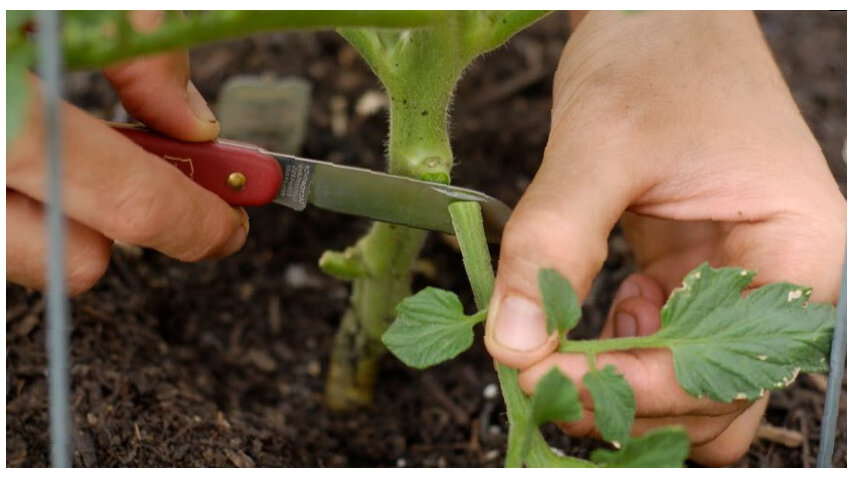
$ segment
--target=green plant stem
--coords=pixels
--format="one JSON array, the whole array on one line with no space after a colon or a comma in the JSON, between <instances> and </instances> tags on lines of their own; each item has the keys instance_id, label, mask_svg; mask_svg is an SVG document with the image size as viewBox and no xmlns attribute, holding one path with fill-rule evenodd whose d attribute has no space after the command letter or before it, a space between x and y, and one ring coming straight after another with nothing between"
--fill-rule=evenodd
<instances>
[{"instance_id":1,"label":"green plant stem","mask_svg":"<svg viewBox=\"0 0 854 480\"><path fill-rule=\"evenodd\" d=\"M371 403L377 372L377 361L385 351L381 336L393 319L395 306L410 294L411 268L426 236L425 232L376 222L369 233L356 244L356 251L344 252L344 257L361 259L365 274L354 277L350 309L343 319L332 352L325 394L327 404L335 410L348 410ZM452 155L446 125L447 109L453 87L460 72L447 71L449 67L433 60L440 83L423 81L420 69L424 68L412 51L400 52L404 45L416 50L433 51L438 41L448 41L427 31L408 32L405 43L395 34L358 29L340 31L342 35L360 51L388 90L390 100L389 171L394 174L449 183ZM358 272L357 268L340 269L342 254L323 254L328 260L327 273ZM417 81L421 88L413 88L412 81ZM378 269L370 266L383 265L387 268Z\"/></svg>"},{"instance_id":2,"label":"green plant stem","mask_svg":"<svg viewBox=\"0 0 854 480\"><path fill-rule=\"evenodd\" d=\"M377 373L377 365L385 350L381 337L393 319L394 309L410 292L412 263L420 250L426 236L426 232L405 227L375 222L369 233L354 246L358 253L354 256L362 263L358 269L363 274L354 279L349 309L344 316L334 342L326 384L326 402L333 410L342 411L368 405L372 402Z\"/></svg>"},{"instance_id":3,"label":"green plant stem","mask_svg":"<svg viewBox=\"0 0 854 480\"><path fill-rule=\"evenodd\" d=\"M536 468L588 468L596 466L591 462L580 458L559 456L550 447L536 427L530 425L531 417L529 400L520 387L518 379L518 371L499 364L497 370L502 392L507 409L507 413L510 426L508 434L508 447L505 459L505 468L518 468L525 466ZM526 442L530 443L526 450L525 446ZM527 456L522 455L527 449ZM527 439L528 432L533 431Z\"/></svg>"},{"instance_id":4,"label":"green plant stem","mask_svg":"<svg viewBox=\"0 0 854 480\"><path fill-rule=\"evenodd\" d=\"M456 234L467 238L458 238L464 261L464 265L473 290L477 307L481 310L485 309L488 305L494 285L494 274L488 250L484 252L478 250L479 246L487 244L484 231L482 217L479 205L473 202L455 202L449 206L449 210Z\"/></svg>"},{"instance_id":5,"label":"green plant stem","mask_svg":"<svg viewBox=\"0 0 854 480\"><path fill-rule=\"evenodd\" d=\"M625 337L596 340L564 340L557 351L564 353L581 353L585 354L589 357L603 352L620 351L642 348L668 348L676 344L702 343L697 341L689 339L680 340L676 339L660 339L655 335L641 337Z\"/></svg>"},{"instance_id":6,"label":"green plant stem","mask_svg":"<svg viewBox=\"0 0 854 480\"><path fill-rule=\"evenodd\" d=\"M514 33L542 16L543 12L507 17L495 12L449 12L441 22L426 28L401 32L354 29L338 30L362 55L385 87L390 99L389 169L392 174L449 184L453 159L447 125L448 112L456 84L466 66L478 55L501 44ZM367 381L368 371L376 375L375 360L360 360L360 355L381 355L382 349L379 340L392 319L395 307L409 292L409 270L425 237L395 238L408 230L402 229L374 238L377 224L359 244L368 241L376 247L349 253L351 257L359 256L366 265L374 263L377 254L396 267L386 275L375 275L370 268L364 269L367 273L354 279L351 312L355 312L355 319L345 316L348 330L338 335L343 339L336 342L330 366L326 395L328 405L345 407L355 402L333 398L342 392L356 399L369 399L374 381ZM345 262L346 252L342 255L328 255L328 270L346 274L360 272ZM481 287L477 294L481 300L489 298L489 288ZM361 370L351 367L366 362L371 367ZM364 348L364 341L378 348ZM357 381L352 375L366 373Z\"/></svg>"},{"instance_id":7,"label":"green plant stem","mask_svg":"<svg viewBox=\"0 0 854 480\"><path fill-rule=\"evenodd\" d=\"M551 450L539 431L531 425L530 401L522 391L518 381L518 371L499 364L497 370L510 424L508 435L508 447L504 467L517 468L526 464L532 467L592 467L592 463L581 459L559 456ZM490 255L483 228L483 222L479 204L472 202L456 202L450 208L452 215L455 232L459 241L467 274L474 292L480 292L480 300L475 296L478 309L485 309L494 289L494 274L491 269Z\"/></svg>"},{"instance_id":8,"label":"green plant stem","mask_svg":"<svg viewBox=\"0 0 854 480\"><path fill-rule=\"evenodd\" d=\"M124 34L121 21L102 14L103 22L88 22L66 23L63 33L65 52L68 68L91 68L108 65L124 59L181 47L185 47L267 31L286 29L329 29L341 27L408 28L422 27L442 22L446 16L446 12L436 11L306 11L224 11L188 12L185 19L173 14L168 16L160 27L148 33L128 32Z\"/></svg>"}]
</instances>

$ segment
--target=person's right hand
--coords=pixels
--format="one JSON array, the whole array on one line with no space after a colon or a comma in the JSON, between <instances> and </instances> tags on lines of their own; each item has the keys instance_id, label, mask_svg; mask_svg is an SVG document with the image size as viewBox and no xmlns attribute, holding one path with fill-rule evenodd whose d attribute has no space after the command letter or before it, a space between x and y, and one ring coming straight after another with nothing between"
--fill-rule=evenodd
<instances>
[{"instance_id":1,"label":"person's right hand","mask_svg":"<svg viewBox=\"0 0 854 480\"><path fill-rule=\"evenodd\" d=\"M485 344L496 361L519 370L521 387L530 393L540 377L556 365L580 387L585 408L583 420L562 426L573 436L596 436L591 399L580 382L589 365L583 355L554 352L558 336L547 334L536 277L539 268L555 268L569 279L581 299L585 298L606 257L609 233L619 219L642 272L626 279L617 293L601 337L650 335L660 327L660 311L665 299L691 269L708 260L713 267L734 266L758 270L752 287L783 280L813 287L812 302L835 302L845 248L846 204L813 137L793 101L751 13L647 12L594 12L585 17L565 48L556 77L552 128L541 167L513 213L504 233L495 290L487 319ZM638 409L631 435L636 436L663 425L683 424L692 442L692 459L710 465L734 463L748 448L768 401L719 403L690 396L676 383L671 354L665 350L639 350L598 355L598 365L614 364L634 389Z\"/></svg>"},{"instance_id":2,"label":"person's right hand","mask_svg":"<svg viewBox=\"0 0 854 480\"><path fill-rule=\"evenodd\" d=\"M198 186L170 164L144 150L104 123L69 104L62 103L63 208L67 216L66 269L69 293L76 294L92 287L107 269L113 240L153 248L182 261L194 261L231 254L243 247L248 231L248 217L243 209L232 208L214 194ZM33 77L29 83L28 117L18 136L8 140L6 164L7 280L37 289L43 288L46 278L46 225L44 219L46 192L45 132L40 82ZM201 95L189 79L189 57L185 50L143 58L109 68L105 72L129 114L153 129L180 140L201 141L214 139L219 134L219 125ZM157 14L135 13L131 20L138 29L152 28L157 23Z\"/></svg>"}]
</instances>

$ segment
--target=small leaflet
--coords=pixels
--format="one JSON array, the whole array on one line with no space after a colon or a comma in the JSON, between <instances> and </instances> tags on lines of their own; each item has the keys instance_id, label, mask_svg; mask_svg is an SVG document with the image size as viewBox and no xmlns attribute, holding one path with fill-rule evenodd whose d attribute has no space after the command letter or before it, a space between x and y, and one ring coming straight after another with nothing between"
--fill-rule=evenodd
<instances>
[{"instance_id":1,"label":"small leaflet","mask_svg":"<svg viewBox=\"0 0 854 480\"><path fill-rule=\"evenodd\" d=\"M582 415L583 407L580 400L579 393L573 382L554 366L549 372L540 379L536 386L534 395L531 401L531 428L550 422L561 421L565 422L579 420Z\"/></svg>"},{"instance_id":2,"label":"small leaflet","mask_svg":"<svg viewBox=\"0 0 854 480\"><path fill-rule=\"evenodd\" d=\"M584 375L582 382L593 398L594 404L595 426L605 440L618 445L625 445L628 438L636 411L636 405L633 392L629 384L613 365L607 365L603 369L591 371Z\"/></svg>"},{"instance_id":3,"label":"small leaflet","mask_svg":"<svg viewBox=\"0 0 854 480\"><path fill-rule=\"evenodd\" d=\"M538 282L547 319L548 333L558 330L562 337L568 331L575 327L581 318L581 308L574 290L569 282L554 269L540 269L538 275Z\"/></svg>"},{"instance_id":4,"label":"small leaflet","mask_svg":"<svg viewBox=\"0 0 854 480\"><path fill-rule=\"evenodd\" d=\"M395 356L408 366L421 369L433 366L456 356L469 348L473 341L473 326L484 319L483 312L470 316L464 314L462 305L455 293L440 289L429 287L403 300L397 308L397 318L382 336L382 341Z\"/></svg>"},{"instance_id":5,"label":"small leaflet","mask_svg":"<svg viewBox=\"0 0 854 480\"><path fill-rule=\"evenodd\" d=\"M638 438L630 438L624 447L616 451L601 449L594 451L591 455L591 460L599 466L613 468L676 468L683 467L690 450L690 441L686 432L680 427L663 427L652 431Z\"/></svg>"}]
</instances>

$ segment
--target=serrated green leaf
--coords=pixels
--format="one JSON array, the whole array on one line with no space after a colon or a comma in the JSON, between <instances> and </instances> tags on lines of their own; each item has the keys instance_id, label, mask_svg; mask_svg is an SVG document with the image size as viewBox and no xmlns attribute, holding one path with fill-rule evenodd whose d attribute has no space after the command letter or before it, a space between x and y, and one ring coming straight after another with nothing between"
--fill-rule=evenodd
<instances>
[{"instance_id":1,"label":"serrated green leaf","mask_svg":"<svg viewBox=\"0 0 854 480\"><path fill-rule=\"evenodd\" d=\"M509 445L508 456L513 451L519 451L522 462L526 464L530 463L529 456L534 448L534 456L540 456L536 450L542 451L544 441L540 442L538 427L549 422L562 421L566 422L581 419L583 408L581 403L579 393L573 382L554 366L548 373L541 377L536 386L534 393L529 403L529 417L522 422L518 422L515 426L520 432L519 437L512 435L509 441L518 438L522 439L522 446Z\"/></svg>"},{"instance_id":2,"label":"serrated green leaf","mask_svg":"<svg viewBox=\"0 0 854 480\"><path fill-rule=\"evenodd\" d=\"M593 370L584 375L582 382L593 398L594 403L595 423L597 429L605 440L617 444L617 446L626 444L636 411L636 404L632 389L624 378L613 365L608 365L600 370Z\"/></svg>"},{"instance_id":3,"label":"serrated green leaf","mask_svg":"<svg viewBox=\"0 0 854 480\"><path fill-rule=\"evenodd\" d=\"M742 299L740 294L753 278L753 272L736 268L713 269L704 264L687 275L682 287L674 291L662 311L662 329L647 339L650 344L670 348L678 381L684 390L695 396L707 395L718 401L729 402L735 399L758 399L766 389L781 388L793 381L799 371L824 371L827 367L826 356L829 349L834 321L834 308L825 304L807 304L811 289L785 283L774 284L761 287Z\"/></svg>"},{"instance_id":4,"label":"serrated green leaf","mask_svg":"<svg viewBox=\"0 0 854 480\"><path fill-rule=\"evenodd\" d=\"M403 300L397 308L397 318L382 336L382 341L395 356L408 366L416 368L427 368L454 357L469 348L473 341L473 326L484 319L485 311L468 317L464 314L461 302L454 293L436 288L428 287L414 295Z\"/></svg>"},{"instance_id":5,"label":"serrated green leaf","mask_svg":"<svg viewBox=\"0 0 854 480\"><path fill-rule=\"evenodd\" d=\"M741 293L750 283L755 275L755 271L737 268L728 268L714 269L706 261L683 278L683 285L673 291L661 312L661 322L662 328L667 328L675 319L696 318L703 318L718 308L735 304L741 297Z\"/></svg>"},{"instance_id":6,"label":"serrated green leaf","mask_svg":"<svg viewBox=\"0 0 854 480\"><path fill-rule=\"evenodd\" d=\"M582 415L583 407L580 400L579 393L573 382L555 367L551 370L538 381L531 402L531 411L532 425L537 426L550 422L561 421L572 421L580 419Z\"/></svg>"},{"instance_id":7,"label":"serrated green leaf","mask_svg":"<svg viewBox=\"0 0 854 480\"><path fill-rule=\"evenodd\" d=\"M616 451L601 449L594 451L591 455L591 460L602 467L641 468L675 468L682 467L690 449L690 441L685 431L679 427L664 427L652 431L639 438L630 438L624 447Z\"/></svg>"},{"instance_id":8,"label":"serrated green leaf","mask_svg":"<svg viewBox=\"0 0 854 480\"><path fill-rule=\"evenodd\" d=\"M507 417L510 424L505 462L506 467L516 468L524 466L535 468L577 468L582 467L587 468L595 466L592 462L573 457L565 457L552 450L541 434L532 423L531 414L531 401L520 388L517 370L497 364L498 376L507 409Z\"/></svg>"},{"instance_id":9,"label":"serrated green leaf","mask_svg":"<svg viewBox=\"0 0 854 480\"><path fill-rule=\"evenodd\" d=\"M547 319L547 329L550 334L556 330L562 335L576 326L581 316L581 308L574 290L569 282L559 273L553 269L540 269L538 275L538 282Z\"/></svg>"}]
</instances>

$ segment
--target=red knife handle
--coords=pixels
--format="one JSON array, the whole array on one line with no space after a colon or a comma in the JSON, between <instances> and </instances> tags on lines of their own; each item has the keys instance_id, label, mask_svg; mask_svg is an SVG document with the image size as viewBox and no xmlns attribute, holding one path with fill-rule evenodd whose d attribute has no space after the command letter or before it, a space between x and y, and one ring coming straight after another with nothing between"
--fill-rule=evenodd
<instances>
[{"instance_id":1,"label":"red knife handle","mask_svg":"<svg viewBox=\"0 0 854 480\"><path fill-rule=\"evenodd\" d=\"M273 157L262 152L259 148L252 145L228 141L186 142L166 137L138 126L130 125L111 124L114 128L147 151L160 157L172 164L188 177L204 188L214 193L233 206L256 206L270 203L277 195L283 180L283 174L280 165Z\"/></svg>"}]
</instances>

